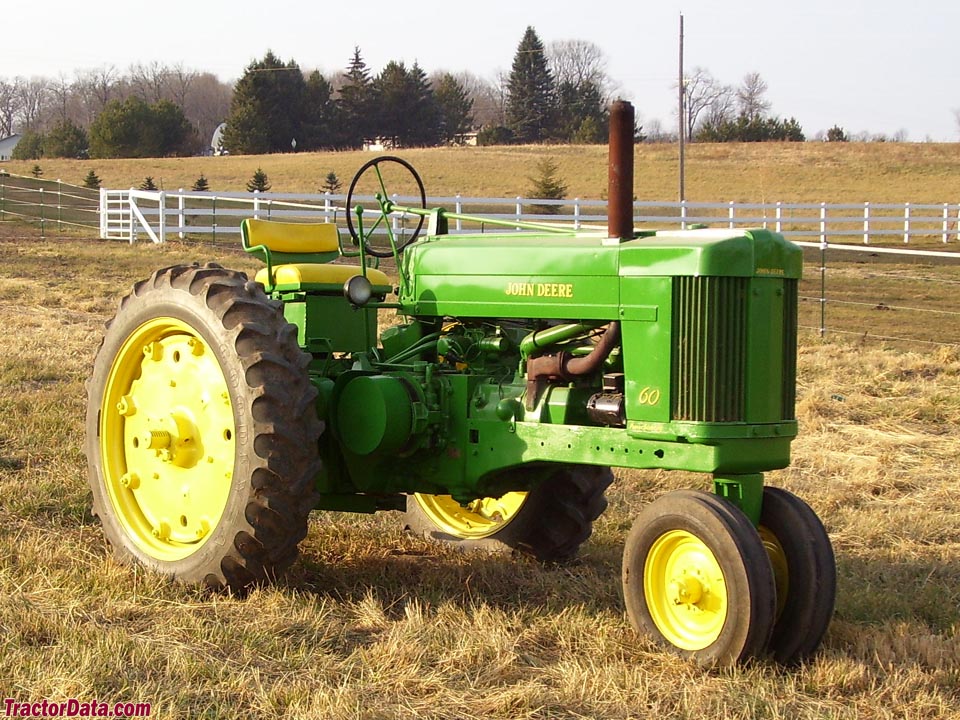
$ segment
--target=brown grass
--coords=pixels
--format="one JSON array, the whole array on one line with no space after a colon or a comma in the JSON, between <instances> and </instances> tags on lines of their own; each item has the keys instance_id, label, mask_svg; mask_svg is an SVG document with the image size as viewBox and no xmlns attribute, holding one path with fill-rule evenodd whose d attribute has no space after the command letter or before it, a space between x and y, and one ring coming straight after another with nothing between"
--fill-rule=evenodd
<instances>
[{"instance_id":1,"label":"brown grass","mask_svg":"<svg viewBox=\"0 0 960 720\"><path fill-rule=\"evenodd\" d=\"M802 427L791 468L768 479L803 496L821 514L834 542L840 574L837 613L819 656L791 672L762 664L711 674L659 651L628 629L619 598L619 559L626 530L640 507L668 489L705 484L703 478L677 473L617 472L610 505L577 563L564 567L541 567L527 560L458 555L403 534L396 515L316 514L301 558L282 583L242 600L180 587L113 561L89 512L82 451L83 386L103 324L131 283L162 265L215 258L233 267L252 268L251 260L222 248L176 245L161 247L8 237L0 242L5 268L0 280L0 334L7 349L0 366L0 692L22 700L79 698L153 702L153 717L444 718L956 718L960 700L960 506L956 491L956 466L960 451L960 353L955 347L904 353L872 343L803 341L800 356L800 412Z\"/></svg>"},{"instance_id":2,"label":"brown grass","mask_svg":"<svg viewBox=\"0 0 960 720\"><path fill-rule=\"evenodd\" d=\"M687 197L690 201L797 202L872 202L955 203L960 195L960 156L956 144L878 143L808 143L720 144L694 144L689 146L686 177ZM259 166L269 175L274 192L317 192L327 173L334 170L344 183L343 193L356 170L373 154L360 152L327 152L272 155L128 160L42 160L44 178L79 184L92 167L108 188L137 187L148 174L167 189L189 188L202 172L213 190L241 190ZM424 178L428 194L491 197L526 195L538 159L548 155L557 161L560 176L569 186L568 198L604 199L607 182L607 151L605 146L519 146L497 147L406 150L395 153L411 161ZM635 192L638 200L667 200L677 198L678 158L676 145L642 144L636 148ZM35 161L3 163L8 172L28 175Z\"/></svg>"}]
</instances>

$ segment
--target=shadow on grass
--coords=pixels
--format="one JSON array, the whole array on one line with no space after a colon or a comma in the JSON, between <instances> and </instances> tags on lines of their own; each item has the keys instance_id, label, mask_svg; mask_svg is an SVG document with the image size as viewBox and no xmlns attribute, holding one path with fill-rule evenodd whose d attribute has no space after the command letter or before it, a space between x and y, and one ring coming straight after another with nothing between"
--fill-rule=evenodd
<instances>
[{"instance_id":1,"label":"shadow on grass","mask_svg":"<svg viewBox=\"0 0 960 720\"><path fill-rule=\"evenodd\" d=\"M476 552L464 553L434 546L391 549L374 554L319 558L306 548L299 560L280 583L283 587L347 602L358 603L372 596L386 610L388 617L402 617L406 602L414 600L435 606L450 603L466 606L482 604L506 612L535 609L547 613L556 613L575 604L592 612L622 612L620 589L620 560L623 544L600 542L588 542L576 559L563 564L544 564L524 555L496 555Z\"/></svg>"}]
</instances>

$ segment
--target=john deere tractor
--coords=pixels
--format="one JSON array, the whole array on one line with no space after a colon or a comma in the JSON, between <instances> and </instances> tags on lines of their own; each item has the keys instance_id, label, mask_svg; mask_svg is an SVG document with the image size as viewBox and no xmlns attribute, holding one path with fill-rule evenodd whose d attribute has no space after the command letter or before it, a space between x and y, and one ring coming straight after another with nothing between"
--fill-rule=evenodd
<instances>
[{"instance_id":1,"label":"john deere tractor","mask_svg":"<svg viewBox=\"0 0 960 720\"><path fill-rule=\"evenodd\" d=\"M423 184L409 163L385 156L366 163L351 183L345 232L335 223L299 224L246 218L242 227L244 248L264 262L255 279L213 264L164 268L134 286L109 324L89 381L86 448L94 510L118 556L185 582L239 590L268 580L295 560L312 509L352 512L400 511L410 531L466 549L517 551L553 563L574 557L604 509L612 467L707 472L713 492L686 490L667 493L640 512L626 541L621 578L627 615L636 630L705 665L723 665L768 655L785 664L801 661L817 649L833 612L836 571L829 538L812 508L787 491L764 485L764 472L787 466L795 421L797 298L802 253L779 235L763 230L634 231L632 109L626 102L612 106L609 223L600 231L506 220L494 232L490 221L427 207ZM409 173L414 201L398 206L384 180L388 169ZM376 199L359 201L358 189L369 180ZM377 266L381 256L397 263L391 276ZM402 322L380 329L388 314ZM473 231L450 232L452 222Z\"/></svg>"}]
</instances>

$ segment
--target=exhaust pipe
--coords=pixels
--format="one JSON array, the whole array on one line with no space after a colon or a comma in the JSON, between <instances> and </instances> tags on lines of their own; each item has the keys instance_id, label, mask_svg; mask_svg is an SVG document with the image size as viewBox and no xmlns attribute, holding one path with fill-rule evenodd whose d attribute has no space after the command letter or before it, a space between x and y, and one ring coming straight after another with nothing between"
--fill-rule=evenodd
<instances>
[{"instance_id":1,"label":"exhaust pipe","mask_svg":"<svg viewBox=\"0 0 960 720\"><path fill-rule=\"evenodd\" d=\"M609 122L608 218L608 238L630 239L634 238L633 217L634 119L635 113L632 104L626 101L619 100L611 104Z\"/></svg>"}]
</instances>

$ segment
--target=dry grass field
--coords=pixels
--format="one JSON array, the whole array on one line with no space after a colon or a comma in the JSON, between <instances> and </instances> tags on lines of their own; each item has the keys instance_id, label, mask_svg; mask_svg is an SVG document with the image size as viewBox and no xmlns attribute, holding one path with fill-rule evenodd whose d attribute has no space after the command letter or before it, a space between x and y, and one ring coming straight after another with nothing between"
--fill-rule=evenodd
<instances>
[{"instance_id":1,"label":"dry grass field","mask_svg":"<svg viewBox=\"0 0 960 720\"><path fill-rule=\"evenodd\" d=\"M960 718L960 502L956 472L960 451L960 347L947 345L907 349L803 334L799 357L801 430L792 467L767 479L804 497L823 518L835 547L840 578L836 615L818 657L792 671L765 664L709 673L654 648L629 629L619 599L619 565L625 533L641 506L670 489L704 484L702 478L674 473L619 472L608 494L611 502L578 560L569 566L543 568L530 560L459 555L403 534L397 515L315 514L300 559L280 584L241 599L174 585L113 561L90 511L82 444L85 380L105 322L134 281L165 265L210 258L239 269L253 269L252 261L232 250L191 245L137 246L63 237L45 240L0 224L0 332L5 350L0 364L0 693L24 701L71 698L153 703L153 717L430 718Z\"/></svg>"},{"instance_id":2,"label":"dry grass field","mask_svg":"<svg viewBox=\"0 0 960 720\"><path fill-rule=\"evenodd\" d=\"M955 203L960 201L960 145L924 143L809 143L690 144L686 166L687 200L709 202L870 202ZM270 155L123 160L42 160L43 177L80 185L89 170L94 169L107 188L137 187L148 174L165 189L190 188L201 172L209 180L211 191L241 190L259 166L269 175L274 192L317 192L327 173L334 170L346 187L354 173L373 154L360 152L337 152ZM561 178L569 185L568 198L605 199L607 171L606 146L524 146L405 150L396 153L413 163L423 177L428 194L485 197L527 195L538 159L547 156L556 160ZM677 198L678 160L676 144L639 144L636 149L635 191L638 200L664 200ZM28 175L35 161L7 162L2 166L11 173Z\"/></svg>"}]
</instances>

